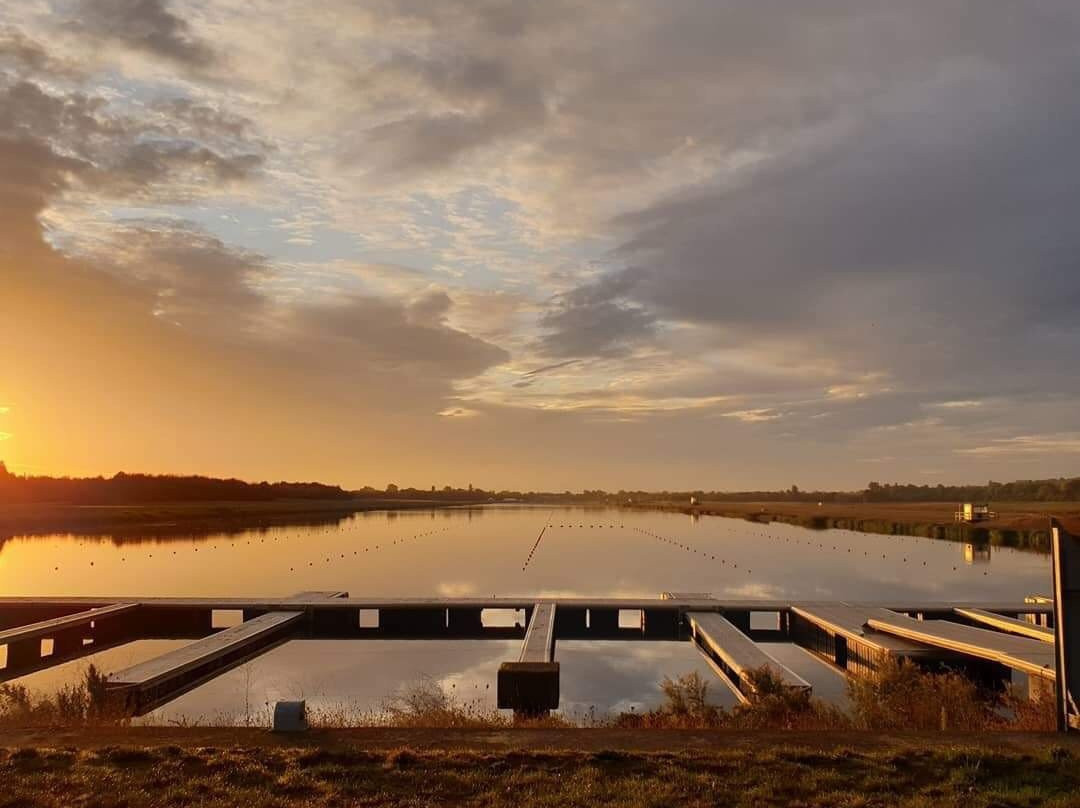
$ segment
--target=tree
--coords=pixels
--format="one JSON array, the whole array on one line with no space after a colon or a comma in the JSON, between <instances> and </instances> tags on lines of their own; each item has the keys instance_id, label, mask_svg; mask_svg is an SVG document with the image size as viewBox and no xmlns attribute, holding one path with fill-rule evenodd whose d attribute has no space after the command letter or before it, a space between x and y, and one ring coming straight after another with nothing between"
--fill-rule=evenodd
<instances>
[{"instance_id":1,"label":"tree","mask_svg":"<svg viewBox=\"0 0 1080 808\"><path fill-rule=\"evenodd\" d=\"M397 493L399 489L396 484L391 483L386 486L386 493L390 494L393 493Z\"/></svg>"}]
</instances>

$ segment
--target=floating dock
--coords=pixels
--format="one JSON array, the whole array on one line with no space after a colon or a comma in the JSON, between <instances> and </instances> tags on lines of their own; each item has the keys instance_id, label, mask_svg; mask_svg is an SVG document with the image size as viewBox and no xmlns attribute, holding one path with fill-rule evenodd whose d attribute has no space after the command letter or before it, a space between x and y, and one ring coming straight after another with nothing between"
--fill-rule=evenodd
<instances>
[{"instance_id":1,"label":"floating dock","mask_svg":"<svg viewBox=\"0 0 1080 808\"><path fill-rule=\"evenodd\" d=\"M560 669L555 657L558 640L694 641L740 698L749 698L748 671L766 664L794 689L810 685L769 655L758 643L777 640L798 644L852 675L871 673L886 658L906 658L925 665L949 665L964 669L986 665L981 675L999 676L1008 665L1052 680L1054 645L1043 637L1019 636L1013 621L1034 628L1052 613L1052 604L1023 602L833 603L718 599L706 593L667 593L657 598L350 598L343 590L259 598L0 597L0 680L7 680L123 642L146 639L191 639L191 644L108 677L108 695L135 714L142 714L284 641L312 639L369 640L522 639L520 655L499 668L498 706L530 715L558 707ZM491 610L522 612L526 618L513 625L489 618ZM970 621L981 620L988 628L972 628ZM224 619L238 624L219 628Z\"/></svg>"}]
</instances>

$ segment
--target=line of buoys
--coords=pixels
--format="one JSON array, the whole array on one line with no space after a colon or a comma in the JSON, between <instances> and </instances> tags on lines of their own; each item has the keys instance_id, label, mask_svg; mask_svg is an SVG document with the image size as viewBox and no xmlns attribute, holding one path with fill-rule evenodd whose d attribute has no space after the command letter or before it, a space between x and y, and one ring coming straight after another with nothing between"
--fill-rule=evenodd
<instances>
[{"instance_id":1,"label":"line of buoys","mask_svg":"<svg viewBox=\"0 0 1080 808\"><path fill-rule=\"evenodd\" d=\"M692 546L661 535L642 528L632 528L635 530L658 540L679 548L687 552L696 554L714 561L719 560L721 564L726 566L726 559L722 558L718 559L716 555L707 553ZM732 568L737 569L739 564L732 562ZM752 575L752 570L747 567L747 573Z\"/></svg>"},{"instance_id":2,"label":"line of buoys","mask_svg":"<svg viewBox=\"0 0 1080 808\"><path fill-rule=\"evenodd\" d=\"M554 515L554 510L549 515L547 522L543 526L540 531L535 542L530 550L522 567L524 573L534 556L546 531L547 530Z\"/></svg>"}]
</instances>

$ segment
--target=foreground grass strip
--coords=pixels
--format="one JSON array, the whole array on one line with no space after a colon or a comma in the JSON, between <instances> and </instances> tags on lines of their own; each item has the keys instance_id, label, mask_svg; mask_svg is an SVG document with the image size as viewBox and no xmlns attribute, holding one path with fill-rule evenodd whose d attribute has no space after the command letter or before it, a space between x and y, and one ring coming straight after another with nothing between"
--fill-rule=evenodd
<instances>
[{"instance_id":1,"label":"foreground grass strip","mask_svg":"<svg viewBox=\"0 0 1080 808\"><path fill-rule=\"evenodd\" d=\"M258 747L205 748L161 747L113 747L85 751L26 748L0 750L0 808L85 805L114 806L369 806L603 806L959 806L978 808L1009 806L1080 806L1080 761L1067 749L1050 745L1029 752L990 750L942 744L881 751L841 750L825 752L789 746L695 752L651 753L621 752L466 752Z\"/></svg>"}]
</instances>

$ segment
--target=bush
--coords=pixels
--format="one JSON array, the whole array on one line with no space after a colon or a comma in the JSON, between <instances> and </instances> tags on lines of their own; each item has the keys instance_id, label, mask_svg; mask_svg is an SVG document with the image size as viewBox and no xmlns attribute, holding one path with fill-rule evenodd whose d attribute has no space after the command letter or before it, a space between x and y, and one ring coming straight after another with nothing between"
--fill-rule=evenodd
<instances>
[{"instance_id":1,"label":"bush","mask_svg":"<svg viewBox=\"0 0 1080 808\"><path fill-rule=\"evenodd\" d=\"M105 684L108 678L92 664L85 670L82 680L76 683L64 686L50 696L35 697L25 686L7 683L0 685L0 725L8 726L57 725L80 725L102 723L120 723L126 718L114 710L107 704Z\"/></svg>"},{"instance_id":2,"label":"bush","mask_svg":"<svg viewBox=\"0 0 1080 808\"><path fill-rule=\"evenodd\" d=\"M790 687L767 665L747 673L750 693L748 703L737 705L731 713L730 725L741 728L756 729L823 729L849 725L850 721L841 710L812 697L809 691Z\"/></svg>"},{"instance_id":3,"label":"bush","mask_svg":"<svg viewBox=\"0 0 1080 808\"><path fill-rule=\"evenodd\" d=\"M872 676L848 679L848 691L855 725L860 728L878 730L980 730L999 725L1002 719L994 713L997 698L981 693L975 683L963 675L952 672L933 673L925 672L909 661L888 658Z\"/></svg>"}]
</instances>

